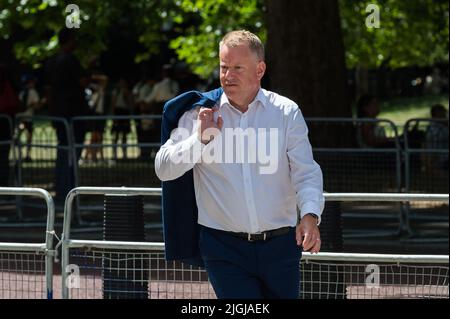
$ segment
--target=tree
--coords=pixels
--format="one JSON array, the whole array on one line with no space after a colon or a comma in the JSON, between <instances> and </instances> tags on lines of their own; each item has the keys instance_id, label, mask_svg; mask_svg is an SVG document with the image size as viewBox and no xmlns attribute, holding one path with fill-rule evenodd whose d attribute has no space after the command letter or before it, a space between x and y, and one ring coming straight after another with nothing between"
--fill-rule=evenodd
<instances>
[{"instance_id":1,"label":"tree","mask_svg":"<svg viewBox=\"0 0 450 319\"><path fill-rule=\"evenodd\" d=\"M207 78L211 76L218 67L218 44L221 38L228 32L237 29L245 29L257 34L265 43L266 35L266 31L264 23L264 10L265 12L264 0L217 0L213 1L195 0L185 0L179 2L178 6L170 11L170 15L174 23L174 28L182 24L186 21L186 17L198 16L197 23L189 26L177 37L171 41L170 45L177 53L179 58L186 61L191 67L193 71L203 78Z\"/></svg>"},{"instance_id":2,"label":"tree","mask_svg":"<svg viewBox=\"0 0 450 319\"><path fill-rule=\"evenodd\" d=\"M292 0L267 0L267 54L271 88L289 97L300 104L304 115L308 117L324 117L351 116L351 108L347 96L346 75L344 49L340 27L339 8L336 0L299 1Z\"/></svg>"},{"instance_id":3,"label":"tree","mask_svg":"<svg viewBox=\"0 0 450 319\"><path fill-rule=\"evenodd\" d=\"M341 8L343 36L346 53L347 68L356 69L356 89L359 94L368 91L368 69L384 70L410 66L429 66L439 63L448 63L449 55L449 3L445 0L423 0L415 1L393 0L374 0L369 3L379 11L380 23L379 28L371 28L366 26L365 22L366 18L373 10L368 10L368 2L361 0L339 0ZM380 89L385 85L382 81L382 76L379 85Z\"/></svg>"},{"instance_id":4,"label":"tree","mask_svg":"<svg viewBox=\"0 0 450 319\"><path fill-rule=\"evenodd\" d=\"M439 62L448 62L449 56L449 3L445 0L418 0L414 1L396 0L374 0L369 3L379 8L380 22L380 28L368 28L365 23L366 18L373 11L367 10L368 2L363 0L339 0L341 10L343 35L346 51L347 67L352 68L363 65L368 68L375 68L385 65L393 68L404 67L413 65L422 66L432 65Z\"/></svg>"},{"instance_id":5,"label":"tree","mask_svg":"<svg viewBox=\"0 0 450 319\"><path fill-rule=\"evenodd\" d=\"M267 0L267 53L269 80L271 89L284 95L298 103L302 112L305 117L352 117L351 106L348 97L344 49L340 26L339 10L337 0L298 1L294 0ZM317 129L310 125L310 136L314 137L314 146L341 145L349 139L352 133L350 130L342 131ZM320 140L320 145L315 142Z\"/></svg>"},{"instance_id":6,"label":"tree","mask_svg":"<svg viewBox=\"0 0 450 319\"><path fill-rule=\"evenodd\" d=\"M79 24L79 28L75 28L78 34L78 49L76 54L85 65L94 57L107 50L109 45L108 40L111 31L119 29L135 37L145 47L143 51L134 52L136 62L139 62L159 53L159 44L166 34L160 30L166 17L164 13L165 8L173 5L171 0L120 1L108 0L99 1L81 0L76 2L79 11L66 11L67 6L74 2L69 0L17 1L0 0L0 38L14 40L14 53L17 59L36 68L40 67L42 62L57 50L57 33L66 26L67 16L73 16Z\"/></svg>"},{"instance_id":7,"label":"tree","mask_svg":"<svg viewBox=\"0 0 450 319\"><path fill-rule=\"evenodd\" d=\"M217 68L217 43L226 32L234 29L245 28L259 35L263 41L277 41L266 36L268 32L280 36L273 30L279 26L271 24L272 31L268 30L271 16L266 20L266 0L145 0L124 1L106 0L99 1L79 0L81 25L79 31L81 38L78 55L85 64L91 57L106 51L111 45L110 34L120 30L128 37L135 37L140 49L133 49L134 62L138 63L167 52L167 46L173 49L181 60L186 61L194 72L204 78L210 78ZM326 11L311 17L304 17L304 12L315 12L315 7L323 5L323 9L333 13L333 24L337 27L341 24L345 53L345 65L350 69L361 70L363 75L372 68L395 68L415 65L428 66L441 62L448 63L449 5L446 0L374 0L369 3L378 6L380 13L380 28L368 28L365 23L367 16L371 13L366 11L368 2L364 0L338 0L339 8L332 0L330 5L308 3L316 1L300 0L292 1L267 1L268 3L290 20L278 18L281 23L298 20L299 16L313 24L304 25L308 33L301 36L306 37L310 34L320 34L331 21L312 21L317 17L327 16ZM0 38L12 40L15 56L22 62L38 67L57 47L56 33L65 26L66 16L65 7L73 1L65 0L0 0ZM290 35L289 46L301 47L296 44L298 37L287 28L280 27ZM327 114L349 114L348 112L330 105ZM342 40L333 37L333 42ZM287 76L298 76L289 72ZM342 59L336 56L335 61ZM302 81L310 81L302 77ZM300 9L305 11L291 11Z\"/></svg>"},{"instance_id":8,"label":"tree","mask_svg":"<svg viewBox=\"0 0 450 319\"><path fill-rule=\"evenodd\" d=\"M258 34L262 39L266 39L265 8L265 0L170 0L100 1L78 0L77 4L80 10L81 33L89 33L90 37L85 36L81 45L88 48L88 52L100 52L107 49L107 39L106 35L112 26L118 25L136 32L146 51L136 52L137 62L159 53L158 44L168 34L173 37L167 39L179 55L194 65L207 64L212 66L214 61L205 51L215 51L215 44L226 31L239 28L246 28ZM378 6L380 13L380 28L367 28L364 22L370 13L366 11L368 2L364 0L339 0L340 12L347 67L352 68L362 65L372 68L386 63L392 68L413 65L430 65L448 60L448 49L449 3L444 0L374 0L369 3ZM55 33L63 28L68 14L65 10L68 4L74 2L67 0L31 0L27 1L11 0L0 0L0 37L6 39L14 36L17 56L27 62L38 61L56 46ZM198 69L199 73L209 76L212 71L210 66L208 72ZM203 58L201 62L192 57L193 53ZM163 33L163 29L169 29L175 32ZM199 50L199 44L204 50Z\"/></svg>"}]
</instances>

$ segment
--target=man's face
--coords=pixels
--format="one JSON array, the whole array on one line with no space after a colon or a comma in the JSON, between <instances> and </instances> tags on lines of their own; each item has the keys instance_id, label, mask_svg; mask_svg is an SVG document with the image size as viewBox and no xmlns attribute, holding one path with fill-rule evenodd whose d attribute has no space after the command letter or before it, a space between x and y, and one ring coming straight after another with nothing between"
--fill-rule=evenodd
<instances>
[{"instance_id":1,"label":"man's face","mask_svg":"<svg viewBox=\"0 0 450 319\"><path fill-rule=\"evenodd\" d=\"M247 44L242 44L235 47L230 47L223 45L220 49L220 77L221 85L230 101L238 106L248 106L244 104L250 103L260 86L260 82L265 72L265 63L259 60L255 53L251 51Z\"/></svg>"}]
</instances>

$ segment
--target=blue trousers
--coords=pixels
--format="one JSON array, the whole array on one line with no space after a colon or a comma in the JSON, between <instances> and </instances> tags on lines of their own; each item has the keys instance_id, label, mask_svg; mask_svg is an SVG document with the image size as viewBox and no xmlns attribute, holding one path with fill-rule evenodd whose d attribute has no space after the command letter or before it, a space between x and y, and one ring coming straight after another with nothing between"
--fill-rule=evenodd
<instances>
[{"instance_id":1,"label":"blue trousers","mask_svg":"<svg viewBox=\"0 0 450 319\"><path fill-rule=\"evenodd\" d=\"M263 298L274 299L297 299L299 295L301 247L297 246L295 238L295 228L291 229L287 234L274 237L266 241L257 241L251 242L222 231L200 226L200 251L211 283L218 298L223 299L259 299Z\"/></svg>"}]
</instances>

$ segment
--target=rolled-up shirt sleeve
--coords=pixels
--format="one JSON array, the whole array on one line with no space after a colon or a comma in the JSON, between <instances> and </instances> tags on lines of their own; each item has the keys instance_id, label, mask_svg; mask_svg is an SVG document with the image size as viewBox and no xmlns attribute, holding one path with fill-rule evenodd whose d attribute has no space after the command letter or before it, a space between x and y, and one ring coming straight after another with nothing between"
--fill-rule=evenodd
<instances>
[{"instance_id":1,"label":"rolled-up shirt sleeve","mask_svg":"<svg viewBox=\"0 0 450 319\"><path fill-rule=\"evenodd\" d=\"M289 161L291 181L297 194L297 204L300 210L300 217L303 218L306 214L311 213L317 215L320 223L321 219L321 215L324 208L323 183L323 176L319 164L314 161L313 157L312 148L308 138L308 128L299 108L296 106L293 111L289 114L287 128L287 153Z\"/></svg>"}]
</instances>

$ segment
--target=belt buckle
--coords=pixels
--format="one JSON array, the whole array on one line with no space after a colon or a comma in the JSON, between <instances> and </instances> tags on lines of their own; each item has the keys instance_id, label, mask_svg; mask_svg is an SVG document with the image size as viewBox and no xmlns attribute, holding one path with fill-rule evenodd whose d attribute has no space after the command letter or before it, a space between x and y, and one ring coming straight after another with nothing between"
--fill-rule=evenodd
<instances>
[{"instance_id":1,"label":"belt buckle","mask_svg":"<svg viewBox=\"0 0 450 319\"><path fill-rule=\"evenodd\" d=\"M248 241L251 242L256 241L252 239L252 234L248 233L247 238ZM267 233L265 232L261 233L263 234L263 241L266 241L267 237Z\"/></svg>"}]
</instances>

